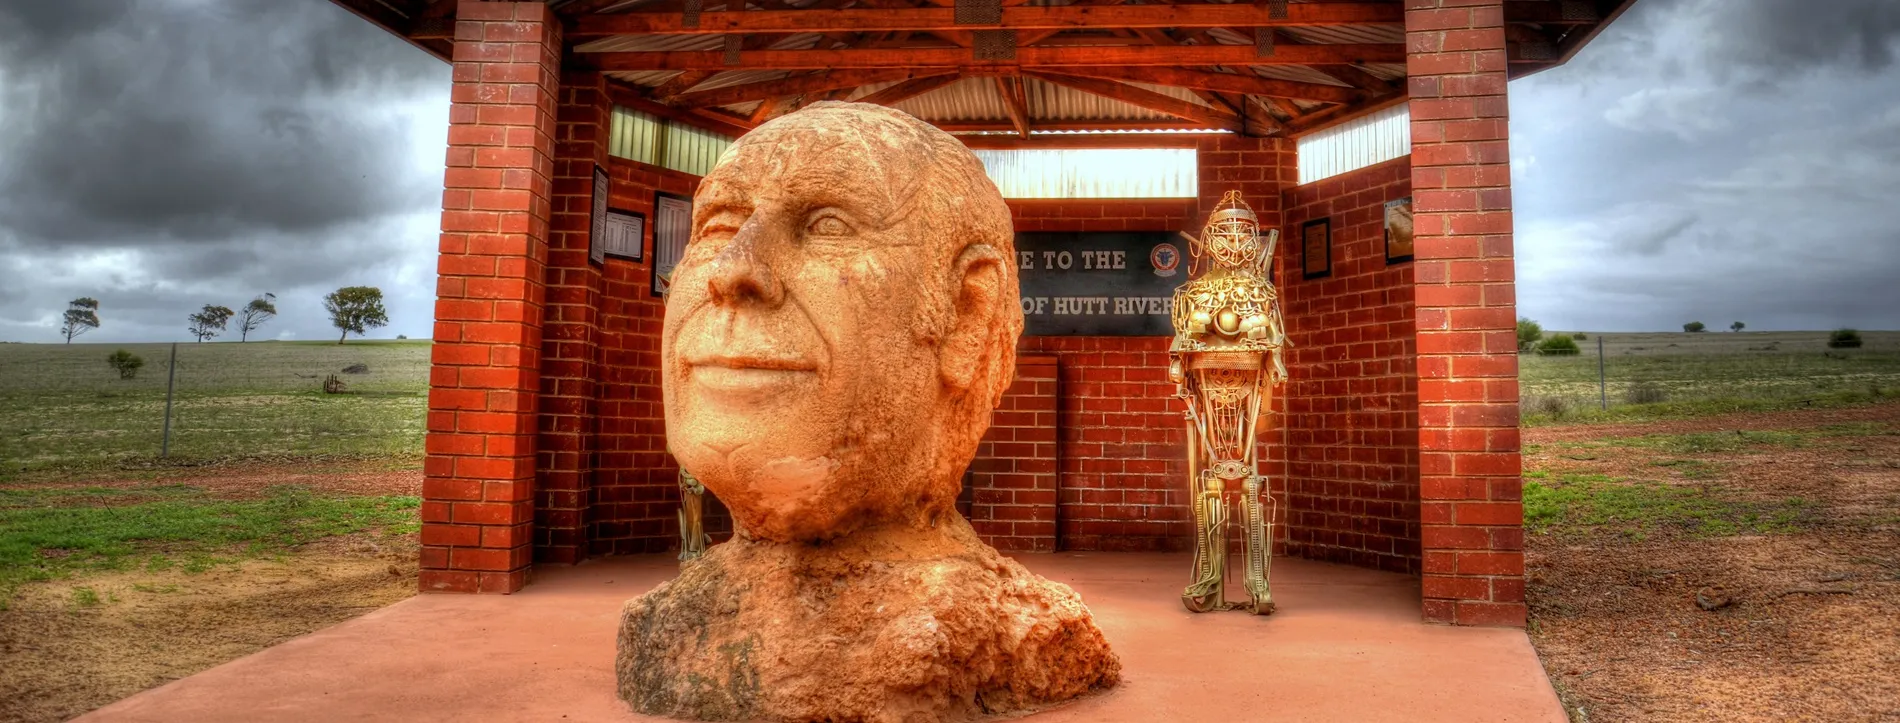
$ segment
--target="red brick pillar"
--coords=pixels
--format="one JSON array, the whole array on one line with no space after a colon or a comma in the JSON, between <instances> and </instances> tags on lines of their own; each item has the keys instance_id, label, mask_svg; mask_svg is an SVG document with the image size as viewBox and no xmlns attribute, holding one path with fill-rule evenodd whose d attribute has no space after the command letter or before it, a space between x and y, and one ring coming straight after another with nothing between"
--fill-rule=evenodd
<instances>
[{"instance_id":1,"label":"red brick pillar","mask_svg":"<svg viewBox=\"0 0 1900 723\"><path fill-rule=\"evenodd\" d=\"M529 568L535 468L536 398L539 380L556 98L561 41L559 23L543 3L460 1L453 54L453 86L445 181L426 449L420 587L425 592L513 592L525 584Z\"/></svg>"},{"instance_id":2,"label":"red brick pillar","mask_svg":"<svg viewBox=\"0 0 1900 723\"><path fill-rule=\"evenodd\" d=\"M607 137L610 129L612 104L607 95L604 76L597 72L571 72L564 75L559 93L555 147L552 209L546 278L547 292L540 385L537 489L535 493L534 558L538 561L573 563L585 557L587 545L585 524L597 448L602 269L589 260L594 169L608 165Z\"/></svg>"},{"instance_id":3,"label":"red brick pillar","mask_svg":"<svg viewBox=\"0 0 1900 723\"><path fill-rule=\"evenodd\" d=\"M1507 63L1502 0L1406 0L1416 257L1423 615L1429 622L1524 626L1521 482L1511 201L1508 142Z\"/></svg>"}]
</instances>

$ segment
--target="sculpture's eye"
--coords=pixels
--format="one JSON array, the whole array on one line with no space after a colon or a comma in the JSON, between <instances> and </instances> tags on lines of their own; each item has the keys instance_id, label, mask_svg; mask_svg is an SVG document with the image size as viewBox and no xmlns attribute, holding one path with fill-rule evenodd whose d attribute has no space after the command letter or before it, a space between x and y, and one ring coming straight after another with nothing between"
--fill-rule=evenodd
<instances>
[{"instance_id":1,"label":"sculpture's eye","mask_svg":"<svg viewBox=\"0 0 1900 723\"><path fill-rule=\"evenodd\" d=\"M835 215L821 214L813 217L807 227L807 235L817 237L838 237L851 235L854 231L850 224Z\"/></svg>"}]
</instances>

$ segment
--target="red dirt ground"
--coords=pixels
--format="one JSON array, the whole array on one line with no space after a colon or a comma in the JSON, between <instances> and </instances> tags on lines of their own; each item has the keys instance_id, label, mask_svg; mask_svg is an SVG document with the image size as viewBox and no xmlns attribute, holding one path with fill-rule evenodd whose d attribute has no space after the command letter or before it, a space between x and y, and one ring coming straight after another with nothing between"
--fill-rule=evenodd
<instances>
[{"instance_id":1,"label":"red dirt ground","mask_svg":"<svg viewBox=\"0 0 1900 723\"><path fill-rule=\"evenodd\" d=\"M1814 505L1797 532L1711 536L1652 529L1640 540L1617 528L1534 534L1527 539L1533 640L1575 721L1900 721L1900 403L1874 407L1729 416L1632 425L1526 429L1526 469L1556 475L1586 473L1701 487L1741 501L1801 498ZM1696 433L1726 433L1738 430L1803 432L1799 445L1766 443L1697 454L1629 446L1586 446L1604 439Z\"/></svg>"}]
</instances>

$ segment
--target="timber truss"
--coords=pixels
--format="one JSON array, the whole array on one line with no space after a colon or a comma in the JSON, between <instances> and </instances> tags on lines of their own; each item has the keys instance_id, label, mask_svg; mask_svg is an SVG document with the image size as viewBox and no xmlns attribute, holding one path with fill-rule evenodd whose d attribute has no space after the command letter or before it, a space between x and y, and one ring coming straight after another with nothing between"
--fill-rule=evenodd
<instances>
[{"instance_id":1,"label":"timber truss","mask_svg":"<svg viewBox=\"0 0 1900 723\"><path fill-rule=\"evenodd\" d=\"M846 99L898 107L953 132L988 132L1027 139L1036 131L1218 130L1257 136L1296 135L1403 102L1407 92L1404 0L1215 2L1151 0L549 0L565 28L566 67L599 69L615 81L616 103L734 134L815 100ZM1508 0L1503 7L1511 78L1562 64L1634 0ZM445 60L452 46L457 0L333 0Z\"/></svg>"}]
</instances>

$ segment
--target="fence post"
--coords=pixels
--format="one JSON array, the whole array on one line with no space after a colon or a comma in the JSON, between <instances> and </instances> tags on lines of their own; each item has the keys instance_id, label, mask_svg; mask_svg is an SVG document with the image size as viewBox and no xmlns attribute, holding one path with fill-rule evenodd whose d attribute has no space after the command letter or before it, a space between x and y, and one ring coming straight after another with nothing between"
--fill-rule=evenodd
<instances>
[{"instance_id":1,"label":"fence post","mask_svg":"<svg viewBox=\"0 0 1900 723\"><path fill-rule=\"evenodd\" d=\"M1605 370L1605 344L1603 335L1599 333L1597 336L1599 351L1599 377L1600 399L1600 409L1607 412L1607 386Z\"/></svg>"},{"instance_id":2,"label":"fence post","mask_svg":"<svg viewBox=\"0 0 1900 723\"><path fill-rule=\"evenodd\" d=\"M168 457L171 416L172 416L173 394L175 377L177 342L171 344L170 360L168 367L168 377L166 402L161 449L161 459Z\"/></svg>"}]
</instances>

